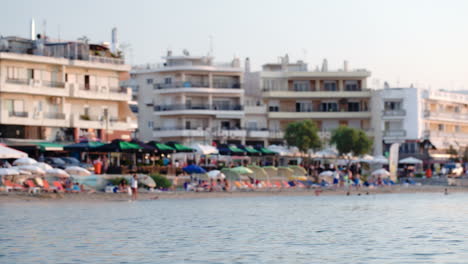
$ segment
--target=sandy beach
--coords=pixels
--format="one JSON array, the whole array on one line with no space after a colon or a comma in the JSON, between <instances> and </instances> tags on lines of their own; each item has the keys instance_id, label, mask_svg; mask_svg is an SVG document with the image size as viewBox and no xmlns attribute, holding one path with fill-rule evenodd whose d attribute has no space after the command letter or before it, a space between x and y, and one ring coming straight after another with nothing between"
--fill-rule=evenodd
<instances>
[{"instance_id":1,"label":"sandy beach","mask_svg":"<svg viewBox=\"0 0 468 264\"><path fill-rule=\"evenodd\" d=\"M245 191L223 192L187 192L183 191L167 192L139 192L139 200L143 201L148 200L171 199L197 199L220 198L234 198L267 196L316 196L316 189L296 189L294 190L265 190ZM129 201L130 197L128 194L96 192L97 193L47 193L31 194L23 192L10 192L8 193L0 193L0 203L23 202L110 202ZM460 187L438 186L430 185L428 186L396 186L376 188L362 188L358 190L354 188L349 188L350 195L372 195L385 194L408 193L435 193L443 195L446 188L449 193L468 192L468 187ZM323 189L319 195L328 195L347 196L348 189L341 189L336 190L330 189Z\"/></svg>"}]
</instances>

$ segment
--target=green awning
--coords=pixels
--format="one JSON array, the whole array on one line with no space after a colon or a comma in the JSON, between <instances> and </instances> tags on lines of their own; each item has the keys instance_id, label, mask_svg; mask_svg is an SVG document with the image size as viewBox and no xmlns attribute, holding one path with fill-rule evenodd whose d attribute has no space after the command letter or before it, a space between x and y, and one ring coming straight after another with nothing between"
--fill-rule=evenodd
<instances>
[{"instance_id":1,"label":"green awning","mask_svg":"<svg viewBox=\"0 0 468 264\"><path fill-rule=\"evenodd\" d=\"M174 148L175 148L177 152L192 152L195 150L191 148L181 144L176 144L178 143L174 144Z\"/></svg>"},{"instance_id":2,"label":"green awning","mask_svg":"<svg viewBox=\"0 0 468 264\"><path fill-rule=\"evenodd\" d=\"M259 150L264 154L277 154L277 153L266 148L263 148L263 147Z\"/></svg>"},{"instance_id":3,"label":"green awning","mask_svg":"<svg viewBox=\"0 0 468 264\"><path fill-rule=\"evenodd\" d=\"M35 143L40 149L42 151L63 151L63 145L55 143L49 142L38 142L40 143Z\"/></svg>"},{"instance_id":4,"label":"green awning","mask_svg":"<svg viewBox=\"0 0 468 264\"><path fill-rule=\"evenodd\" d=\"M165 144L161 143L156 143L155 146L159 149L157 150L168 151L174 151L175 149Z\"/></svg>"},{"instance_id":5,"label":"green awning","mask_svg":"<svg viewBox=\"0 0 468 264\"><path fill-rule=\"evenodd\" d=\"M249 153L254 154L256 154L261 153L259 151L251 147L245 147L245 150Z\"/></svg>"},{"instance_id":6,"label":"green awning","mask_svg":"<svg viewBox=\"0 0 468 264\"><path fill-rule=\"evenodd\" d=\"M119 144L120 149L125 150L138 150L143 148L138 145L130 142L123 141L120 141Z\"/></svg>"},{"instance_id":7,"label":"green awning","mask_svg":"<svg viewBox=\"0 0 468 264\"><path fill-rule=\"evenodd\" d=\"M231 152L242 153L246 152L245 151L237 147L233 146L230 146L228 147Z\"/></svg>"}]
</instances>

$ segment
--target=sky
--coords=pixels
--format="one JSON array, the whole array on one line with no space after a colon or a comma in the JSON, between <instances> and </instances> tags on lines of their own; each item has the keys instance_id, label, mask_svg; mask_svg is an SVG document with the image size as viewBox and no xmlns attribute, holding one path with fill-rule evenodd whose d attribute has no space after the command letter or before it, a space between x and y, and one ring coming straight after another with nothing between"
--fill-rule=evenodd
<instances>
[{"instance_id":1,"label":"sky","mask_svg":"<svg viewBox=\"0 0 468 264\"><path fill-rule=\"evenodd\" d=\"M127 62L133 64L160 63L167 50L171 49L174 54L180 54L184 48L194 55L207 55L212 46L215 61L230 62L234 56L243 59L250 57L253 70L260 70L262 63L277 62L279 56L289 55L290 60L303 60L309 63L309 69L315 69L326 57L330 69L341 68L344 60L348 60L350 68L365 68L373 72L367 86L380 88L386 80L392 87L413 85L418 87L449 90L468 89L468 1L464 0L326 0L286 0L282 1L246 0L195 0L142 1L102 0L96 1L17 0L2 2L2 14L0 18L0 35L7 36L12 35L29 37L29 21L34 17L37 31L42 32L45 24L46 34L52 38L71 40L86 36L93 42L110 42L111 29L117 26L119 42L125 46Z\"/></svg>"}]
</instances>

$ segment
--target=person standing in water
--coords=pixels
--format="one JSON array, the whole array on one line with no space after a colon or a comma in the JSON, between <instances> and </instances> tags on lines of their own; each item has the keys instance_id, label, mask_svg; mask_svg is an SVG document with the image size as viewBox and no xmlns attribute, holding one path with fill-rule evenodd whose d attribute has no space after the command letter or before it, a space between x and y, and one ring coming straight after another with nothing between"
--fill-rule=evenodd
<instances>
[{"instance_id":1,"label":"person standing in water","mask_svg":"<svg viewBox=\"0 0 468 264\"><path fill-rule=\"evenodd\" d=\"M131 180L132 199L133 200L137 200L137 193L138 185L137 176L138 175L134 174Z\"/></svg>"}]
</instances>

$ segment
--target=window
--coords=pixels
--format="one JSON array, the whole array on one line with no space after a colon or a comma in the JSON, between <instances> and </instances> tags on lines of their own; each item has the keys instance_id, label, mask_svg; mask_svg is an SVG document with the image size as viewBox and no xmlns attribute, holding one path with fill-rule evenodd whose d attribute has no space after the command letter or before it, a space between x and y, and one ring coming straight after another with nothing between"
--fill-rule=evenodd
<instances>
[{"instance_id":1,"label":"window","mask_svg":"<svg viewBox=\"0 0 468 264\"><path fill-rule=\"evenodd\" d=\"M401 110L401 101L386 101L384 104L384 109L387 110Z\"/></svg>"},{"instance_id":2,"label":"window","mask_svg":"<svg viewBox=\"0 0 468 264\"><path fill-rule=\"evenodd\" d=\"M345 90L348 91L358 91L360 90L358 85L358 81L345 81Z\"/></svg>"},{"instance_id":3,"label":"window","mask_svg":"<svg viewBox=\"0 0 468 264\"><path fill-rule=\"evenodd\" d=\"M65 73L65 82L68 82L68 73Z\"/></svg>"},{"instance_id":4,"label":"window","mask_svg":"<svg viewBox=\"0 0 468 264\"><path fill-rule=\"evenodd\" d=\"M249 121L247 123L247 129L250 130L257 130L258 128L258 126L257 121L253 120Z\"/></svg>"},{"instance_id":5,"label":"window","mask_svg":"<svg viewBox=\"0 0 468 264\"><path fill-rule=\"evenodd\" d=\"M444 131L444 125L442 124L438 124L438 131Z\"/></svg>"},{"instance_id":6,"label":"window","mask_svg":"<svg viewBox=\"0 0 468 264\"><path fill-rule=\"evenodd\" d=\"M310 83L307 81L294 81L293 83L294 91L310 91Z\"/></svg>"},{"instance_id":7,"label":"window","mask_svg":"<svg viewBox=\"0 0 468 264\"><path fill-rule=\"evenodd\" d=\"M311 102L296 102L296 112L312 112L313 110L313 106Z\"/></svg>"},{"instance_id":8,"label":"window","mask_svg":"<svg viewBox=\"0 0 468 264\"><path fill-rule=\"evenodd\" d=\"M153 128L154 124L154 122L152 121L148 121L147 124L148 128Z\"/></svg>"},{"instance_id":9,"label":"window","mask_svg":"<svg viewBox=\"0 0 468 264\"><path fill-rule=\"evenodd\" d=\"M149 84L153 84L153 79L152 78L148 78L147 80L146 78L146 83Z\"/></svg>"},{"instance_id":10,"label":"window","mask_svg":"<svg viewBox=\"0 0 468 264\"><path fill-rule=\"evenodd\" d=\"M167 84L171 84L172 82L172 78L171 77L168 77L164 78L164 83Z\"/></svg>"},{"instance_id":11,"label":"window","mask_svg":"<svg viewBox=\"0 0 468 264\"><path fill-rule=\"evenodd\" d=\"M455 129L454 129L456 133L457 131L457 133L461 131L460 126L459 125L455 125Z\"/></svg>"},{"instance_id":12,"label":"window","mask_svg":"<svg viewBox=\"0 0 468 264\"><path fill-rule=\"evenodd\" d=\"M337 89L336 81L324 81L324 91L336 91Z\"/></svg>"},{"instance_id":13,"label":"window","mask_svg":"<svg viewBox=\"0 0 468 264\"><path fill-rule=\"evenodd\" d=\"M27 69L27 78L30 79L34 79L34 69Z\"/></svg>"},{"instance_id":14,"label":"window","mask_svg":"<svg viewBox=\"0 0 468 264\"><path fill-rule=\"evenodd\" d=\"M348 111L353 112L359 112L360 110L360 103L358 102L348 102Z\"/></svg>"},{"instance_id":15,"label":"window","mask_svg":"<svg viewBox=\"0 0 468 264\"><path fill-rule=\"evenodd\" d=\"M334 112L338 111L338 104L335 102L324 102L326 103L321 103L320 108L321 111L324 112Z\"/></svg>"}]
</instances>

